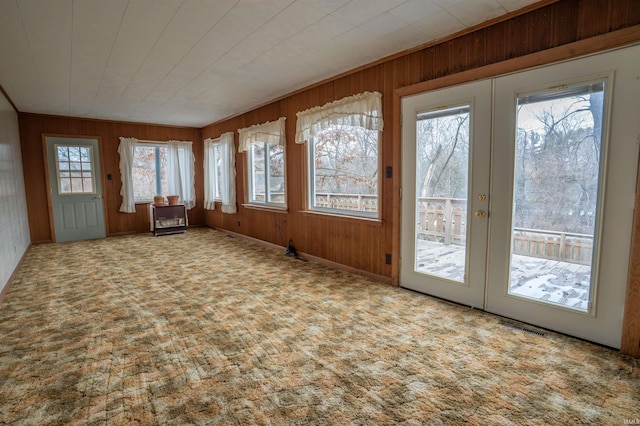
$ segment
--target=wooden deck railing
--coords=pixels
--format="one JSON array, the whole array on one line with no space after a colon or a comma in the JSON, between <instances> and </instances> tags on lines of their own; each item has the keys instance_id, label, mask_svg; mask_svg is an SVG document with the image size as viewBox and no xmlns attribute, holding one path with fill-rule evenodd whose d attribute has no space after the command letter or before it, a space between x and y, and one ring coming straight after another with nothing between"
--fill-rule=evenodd
<instances>
[{"instance_id":1,"label":"wooden deck railing","mask_svg":"<svg viewBox=\"0 0 640 426\"><path fill-rule=\"evenodd\" d=\"M377 212L377 195L361 194L329 193L316 193L316 207L331 208L345 210L373 212ZM272 202L284 202L284 192L274 192L270 194ZM265 194L254 194L257 201L265 201Z\"/></svg>"},{"instance_id":2,"label":"wooden deck railing","mask_svg":"<svg viewBox=\"0 0 640 426\"><path fill-rule=\"evenodd\" d=\"M520 254L535 257L551 259L580 264L591 264L593 249L593 236L586 234L540 230L535 230L523 228L514 228L514 233L513 250L514 254Z\"/></svg>"},{"instance_id":3,"label":"wooden deck railing","mask_svg":"<svg viewBox=\"0 0 640 426\"><path fill-rule=\"evenodd\" d=\"M315 202L316 207L335 208L335 209L359 211L372 212L377 212L377 195L360 194L328 193L316 193L316 198Z\"/></svg>"},{"instance_id":4,"label":"wooden deck railing","mask_svg":"<svg viewBox=\"0 0 640 426\"><path fill-rule=\"evenodd\" d=\"M438 241L450 244L465 245L466 237L466 199L424 198L418 198L418 238L431 241Z\"/></svg>"},{"instance_id":5,"label":"wooden deck railing","mask_svg":"<svg viewBox=\"0 0 640 426\"><path fill-rule=\"evenodd\" d=\"M513 254L552 259L581 264L590 264L593 250L593 236L585 234L521 228L514 228ZM466 240L466 199L431 198L425 197L418 199L418 238L430 241L438 241L448 244L464 245Z\"/></svg>"},{"instance_id":6,"label":"wooden deck railing","mask_svg":"<svg viewBox=\"0 0 640 426\"><path fill-rule=\"evenodd\" d=\"M585 264L590 264L593 250L593 236L585 234L521 228L514 228L513 253L519 255L558 260L572 263ZM418 201L418 239L442 242L446 244L465 245L466 237L467 200L458 198L420 197ZM316 193L316 206L346 210L376 212L377 208L377 195L334 193ZM272 193L273 201L284 201L284 193Z\"/></svg>"}]
</instances>

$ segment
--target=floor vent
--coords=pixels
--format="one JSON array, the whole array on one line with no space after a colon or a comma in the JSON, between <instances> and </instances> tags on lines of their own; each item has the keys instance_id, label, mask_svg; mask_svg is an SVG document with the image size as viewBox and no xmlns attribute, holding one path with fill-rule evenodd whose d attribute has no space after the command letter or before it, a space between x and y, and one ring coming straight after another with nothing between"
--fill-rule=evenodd
<instances>
[{"instance_id":1,"label":"floor vent","mask_svg":"<svg viewBox=\"0 0 640 426\"><path fill-rule=\"evenodd\" d=\"M544 337L546 336L546 333L525 327L512 323L505 321L500 321L500 324L504 326L522 331Z\"/></svg>"}]
</instances>

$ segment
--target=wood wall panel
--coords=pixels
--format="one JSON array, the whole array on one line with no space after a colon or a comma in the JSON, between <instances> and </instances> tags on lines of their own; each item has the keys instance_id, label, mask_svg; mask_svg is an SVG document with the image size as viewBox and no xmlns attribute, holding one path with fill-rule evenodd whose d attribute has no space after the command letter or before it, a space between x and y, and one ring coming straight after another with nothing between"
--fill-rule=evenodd
<instances>
[{"instance_id":1,"label":"wood wall panel","mask_svg":"<svg viewBox=\"0 0 640 426\"><path fill-rule=\"evenodd\" d=\"M629 261L628 280L626 294L623 327L624 330L621 343L621 351L625 353L636 357L640 357L640 161L638 167L638 178L636 181L636 195L630 257Z\"/></svg>"},{"instance_id":2,"label":"wood wall panel","mask_svg":"<svg viewBox=\"0 0 640 426\"><path fill-rule=\"evenodd\" d=\"M640 12L640 6L638 2L626 1L620 1L582 0L584 4L576 15L578 22L578 38L584 38L591 37L603 33L618 30L637 23L637 19Z\"/></svg>"},{"instance_id":3,"label":"wood wall panel","mask_svg":"<svg viewBox=\"0 0 640 426\"><path fill-rule=\"evenodd\" d=\"M196 207L189 211L189 225L204 224L203 197L203 175L200 171L203 160L203 146L200 129L119 122L50 116L25 113L20 113L19 118L27 200L31 236L32 242L46 242L52 240L46 192L45 161L43 150L43 135L91 136L100 138L103 188L103 196L106 209L105 219L108 235L114 235L149 231L148 206L138 205L135 214L119 213L121 199L120 194L121 182L119 170L119 156L117 152L120 136L128 136L140 139L163 141L172 139L193 141L196 167ZM107 174L112 174L112 180L107 180Z\"/></svg>"}]
</instances>

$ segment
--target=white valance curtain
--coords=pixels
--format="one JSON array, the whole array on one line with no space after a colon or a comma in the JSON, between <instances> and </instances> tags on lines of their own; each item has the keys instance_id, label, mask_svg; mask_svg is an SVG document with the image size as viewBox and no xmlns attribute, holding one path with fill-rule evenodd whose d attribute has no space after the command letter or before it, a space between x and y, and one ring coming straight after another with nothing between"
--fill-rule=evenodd
<instances>
[{"instance_id":1,"label":"white valance curtain","mask_svg":"<svg viewBox=\"0 0 640 426\"><path fill-rule=\"evenodd\" d=\"M209 138L205 140L205 155L204 162L205 184L205 209L210 210L214 210L215 206L215 189L214 182L217 177L214 151L214 147L219 146L220 162L220 198L222 203L221 212L231 214L237 212L236 204L235 163L235 155L234 132L229 132L222 135L216 140Z\"/></svg>"},{"instance_id":2,"label":"white valance curtain","mask_svg":"<svg viewBox=\"0 0 640 426\"><path fill-rule=\"evenodd\" d=\"M286 117L282 117L277 120L256 125L241 129L238 129L239 137L239 152L244 152L248 150L251 144L262 142L274 145L286 146L285 131L285 123Z\"/></svg>"},{"instance_id":3,"label":"white valance curtain","mask_svg":"<svg viewBox=\"0 0 640 426\"><path fill-rule=\"evenodd\" d=\"M135 213L135 203L132 174L134 157L135 153L135 149L138 142L137 138L120 137L120 143L118 148L118 152L120 157L119 166L122 183L120 193L122 197L122 202L119 211L126 213Z\"/></svg>"},{"instance_id":4,"label":"white valance curtain","mask_svg":"<svg viewBox=\"0 0 640 426\"><path fill-rule=\"evenodd\" d=\"M190 210L196 205L195 186L195 169L194 167L195 159L192 148L192 142L184 142L171 140L167 142L167 166L168 188L171 195L178 195L181 203L184 204L186 209Z\"/></svg>"},{"instance_id":5,"label":"white valance curtain","mask_svg":"<svg viewBox=\"0 0 640 426\"><path fill-rule=\"evenodd\" d=\"M383 126L381 92L364 92L328 103L322 106L314 107L297 113L295 143L302 144L315 136L320 132L333 126L344 125L361 127L370 130L383 131Z\"/></svg>"}]
</instances>

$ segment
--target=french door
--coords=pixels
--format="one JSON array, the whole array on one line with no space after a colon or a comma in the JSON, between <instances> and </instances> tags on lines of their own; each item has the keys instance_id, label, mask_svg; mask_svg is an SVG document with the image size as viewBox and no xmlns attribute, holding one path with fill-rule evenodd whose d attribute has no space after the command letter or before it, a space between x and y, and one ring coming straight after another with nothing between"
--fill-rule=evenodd
<instances>
[{"instance_id":1,"label":"french door","mask_svg":"<svg viewBox=\"0 0 640 426\"><path fill-rule=\"evenodd\" d=\"M491 101L491 80L486 80L404 98L402 102L403 170L401 286L482 309L484 305L486 263L487 259L488 204L490 161L491 109L484 106Z\"/></svg>"},{"instance_id":2,"label":"french door","mask_svg":"<svg viewBox=\"0 0 640 426\"><path fill-rule=\"evenodd\" d=\"M637 113L640 109L640 82L633 77L640 73L640 46L632 47L495 78L407 97L402 100L403 141L401 286L614 347L620 346L638 153L637 139L640 129Z\"/></svg>"}]
</instances>

